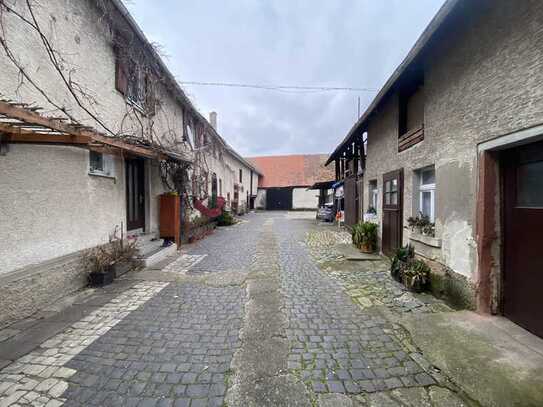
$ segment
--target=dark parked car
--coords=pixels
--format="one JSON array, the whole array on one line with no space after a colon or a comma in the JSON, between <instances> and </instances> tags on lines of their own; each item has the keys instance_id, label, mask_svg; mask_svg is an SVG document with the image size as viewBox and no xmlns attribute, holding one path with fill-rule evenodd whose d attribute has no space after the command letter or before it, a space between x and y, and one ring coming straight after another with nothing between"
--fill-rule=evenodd
<instances>
[{"instance_id":1,"label":"dark parked car","mask_svg":"<svg viewBox=\"0 0 543 407\"><path fill-rule=\"evenodd\" d=\"M334 213L333 205L334 204L331 203L320 206L317 212L316 218L323 221L332 222L334 221L335 214Z\"/></svg>"}]
</instances>

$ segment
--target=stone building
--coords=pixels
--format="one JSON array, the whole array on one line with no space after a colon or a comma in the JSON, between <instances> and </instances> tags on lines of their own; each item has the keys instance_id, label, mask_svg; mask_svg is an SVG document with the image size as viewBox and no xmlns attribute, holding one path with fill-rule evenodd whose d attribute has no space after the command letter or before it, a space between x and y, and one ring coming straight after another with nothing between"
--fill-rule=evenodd
<instances>
[{"instance_id":1,"label":"stone building","mask_svg":"<svg viewBox=\"0 0 543 407\"><path fill-rule=\"evenodd\" d=\"M176 249L174 245L160 251L161 240L155 242L159 226L159 195L174 190L179 193L186 207L185 220L198 215L189 205L195 198L207 204L213 193L224 196L229 206L240 212L245 211L258 182L258 171L231 148L208 121L196 110L120 0L21 2L7 0L0 5L0 182L0 323L28 315L44 305L86 285L86 276L79 265L82 250L108 242L112 234L138 235L145 251L153 254L155 260Z\"/></svg>"},{"instance_id":2,"label":"stone building","mask_svg":"<svg viewBox=\"0 0 543 407\"><path fill-rule=\"evenodd\" d=\"M319 203L319 192L310 188L317 182L329 181L333 179L333 172L324 166L328 155L316 154L294 155L252 157L248 158L262 173L259 183L256 204L256 209L279 210L316 210Z\"/></svg>"},{"instance_id":3,"label":"stone building","mask_svg":"<svg viewBox=\"0 0 543 407\"><path fill-rule=\"evenodd\" d=\"M538 1L483 0L479 1L447 0L405 59L392 75L365 112L329 158L340 167L361 156L366 159L361 190L363 211L372 206L376 208L380 227L381 250L390 255L400 246L411 243L418 254L428 260L434 271L433 289L454 299L460 305L488 313L501 314L538 335L543 336L543 298L538 292L543 280L543 264L537 250L543 246L543 145L540 141L543 136L543 3ZM435 226L435 233L422 234L407 227L410 216L422 218L421 213ZM361 154L356 154L353 143L364 146Z\"/></svg>"}]
</instances>

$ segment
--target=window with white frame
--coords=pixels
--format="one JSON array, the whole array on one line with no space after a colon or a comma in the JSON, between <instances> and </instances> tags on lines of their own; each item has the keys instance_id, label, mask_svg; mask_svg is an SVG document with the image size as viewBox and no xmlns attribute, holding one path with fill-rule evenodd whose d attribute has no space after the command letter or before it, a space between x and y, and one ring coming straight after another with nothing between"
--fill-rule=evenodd
<instances>
[{"instance_id":1,"label":"window with white frame","mask_svg":"<svg viewBox=\"0 0 543 407\"><path fill-rule=\"evenodd\" d=\"M113 157L109 155L98 152L93 151L89 151L89 174L93 175L97 175L113 177L114 175L114 166Z\"/></svg>"},{"instance_id":2,"label":"window with white frame","mask_svg":"<svg viewBox=\"0 0 543 407\"><path fill-rule=\"evenodd\" d=\"M435 176L435 168L432 166L419 170L418 172L419 188L418 186L419 194L418 199L419 207L419 211L422 215L427 216L432 223L435 222L435 191L436 187Z\"/></svg>"},{"instance_id":3,"label":"window with white frame","mask_svg":"<svg viewBox=\"0 0 543 407\"><path fill-rule=\"evenodd\" d=\"M369 181L369 204L368 211L371 207L372 208L377 212L378 204L378 193L377 180L371 180L373 181Z\"/></svg>"}]
</instances>

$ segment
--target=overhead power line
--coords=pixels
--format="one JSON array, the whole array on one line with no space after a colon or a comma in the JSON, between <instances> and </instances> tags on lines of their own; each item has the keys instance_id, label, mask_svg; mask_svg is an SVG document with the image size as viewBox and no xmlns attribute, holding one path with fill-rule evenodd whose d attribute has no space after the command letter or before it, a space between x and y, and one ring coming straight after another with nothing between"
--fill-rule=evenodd
<instances>
[{"instance_id":1,"label":"overhead power line","mask_svg":"<svg viewBox=\"0 0 543 407\"><path fill-rule=\"evenodd\" d=\"M281 85L248 84L236 83L212 82L182 81L179 84L193 86L203 86L226 87L246 88L267 90L274 91L297 91L302 92L306 91L315 92L343 91L360 92L377 92L378 89L369 88L347 87L312 86Z\"/></svg>"}]
</instances>

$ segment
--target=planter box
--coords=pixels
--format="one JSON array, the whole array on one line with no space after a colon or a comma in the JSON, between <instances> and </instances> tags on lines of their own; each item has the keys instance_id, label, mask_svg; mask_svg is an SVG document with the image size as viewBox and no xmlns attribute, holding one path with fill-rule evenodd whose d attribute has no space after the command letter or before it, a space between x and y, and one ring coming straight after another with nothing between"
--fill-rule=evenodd
<instances>
[{"instance_id":1,"label":"planter box","mask_svg":"<svg viewBox=\"0 0 543 407\"><path fill-rule=\"evenodd\" d=\"M410 242L414 247L416 253L421 255L428 259L435 260L441 260L441 239L412 232L411 231L409 238Z\"/></svg>"},{"instance_id":2,"label":"planter box","mask_svg":"<svg viewBox=\"0 0 543 407\"><path fill-rule=\"evenodd\" d=\"M128 263L120 263L122 264L117 264L113 265L114 274L115 278L117 278L123 275L132 269L132 265Z\"/></svg>"},{"instance_id":3,"label":"planter box","mask_svg":"<svg viewBox=\"0 0 543 407\"><path fill-rule=\"evenodd\" d=\"M94 272L89 274L89 281L91 286L102 287L110 284L114 281L115 275L115 271L113 267L111 267L102 273L100 272Z\"/></svg>"}]
</instances>

